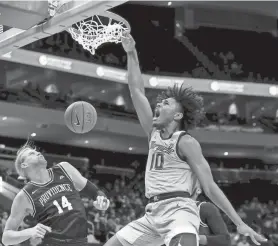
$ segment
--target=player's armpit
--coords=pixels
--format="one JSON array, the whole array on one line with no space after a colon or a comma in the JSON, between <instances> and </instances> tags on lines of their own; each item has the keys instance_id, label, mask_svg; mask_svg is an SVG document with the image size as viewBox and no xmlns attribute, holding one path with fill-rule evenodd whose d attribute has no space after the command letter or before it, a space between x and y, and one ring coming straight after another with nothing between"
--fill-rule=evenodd
<instances>
[{"instance_id":1,"label":"player's armpit","mask_svg":"<svg viewBox=\"0 0 278 246\"><path fill-rule=\"evenodd\" d=\"M221 190L214 181L213 178L210 167L208 163L204 157L199 143L192 137L188 135L184 135L181 139L178 146L178 150L181 157L185 158L190 166L192 170L197 176L199 180L206 195L224 212L225 212L234 223L235 225L239 225L243 223L240 217L235 210L227 198Z\"/></svg>"},{"instance_id":2,"label":"player's armpit","mask_svg":"<svg viewBox=\"0 0 278 246\"><path fill-rule=\"evenodd\" d=\"M134 106L139 119L141 125L144 130L149 137L152 130L153 118L153 113L149 102L145 95L144 82L140 69L136 50L132 52L128 53L127 58L128 56L128 83L131 96L132 100Z\"/></svg>"},{"instance_id":3,"label":"player's armpit","mask_svg":"<svg viewBox=\"0 0 278 246\"><path fill-rule=\"evenodd\" d=\"M13 202L10 215L5 225L5 227L2 238L2 243L5 245L13 245L18 244L29 239L31 237L31 233L29 229L26 229L21 231L17 231L24 218L29 214L31 214L33 209L31 204L27 197L26 196L23 191L20 191L16 196L13 201Z\"/></svg>"},{"instance_id":4,"label":"player's armpit","mask_svg":"<svg viewBox=\"0 0 278 246\"><path fill-rule=\"evenodd\" d=\"M87 183L87 179L81 175L81 173L74 167L69 163L67 162L62 162L57 165L60 165L62 167L71 179L76 189L76 190L80 191L85 187Z\"/></svg>"}]
</instances>

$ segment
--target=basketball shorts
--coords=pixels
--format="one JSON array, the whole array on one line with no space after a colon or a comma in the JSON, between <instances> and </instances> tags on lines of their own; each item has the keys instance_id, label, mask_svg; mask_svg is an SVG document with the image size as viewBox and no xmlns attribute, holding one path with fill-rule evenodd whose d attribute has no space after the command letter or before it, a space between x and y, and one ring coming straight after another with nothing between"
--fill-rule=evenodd
<instances>
[{"instance_id":1,"label":"basketball shorts","mask_svg":"<svg viewBox=\"0 0 278 246\"><path fill-rule=\"evenodd\" d=\"M123 246L159 246L164 245L169 246L171 239L177 235L183 233L190 233L195 234L199 242L198 232L200 221L198 209L196 203L189 198L173 198L164 200L148 204L145 209L145 215L141 218L130 223L115 234Z\"/></svg>"}]
</instances>

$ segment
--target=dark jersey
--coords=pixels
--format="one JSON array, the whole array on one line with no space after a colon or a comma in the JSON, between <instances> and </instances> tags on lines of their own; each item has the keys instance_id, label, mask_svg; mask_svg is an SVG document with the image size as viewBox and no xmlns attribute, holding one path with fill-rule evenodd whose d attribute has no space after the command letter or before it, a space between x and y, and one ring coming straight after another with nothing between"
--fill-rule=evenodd
<instances>
[{"instance_id":1,"label":"dark jersey","mask_svg":"<svg viewBox=\"0 0 278 246\"><path fill-rule=\"evenodd\" d=\"M79 193L75 188L71 179L62 166L58 164L52 168L48 169L51 179L50 181L44 184L40 184L32 182L27 183L23 189L33 206L33 216L37 222L43 224L52 228L52 232L45 235L45 240L49 239L66 240L73 240L87 237L87 221L85 209Z\"/></svg>"},{"instance_id":2,"label":"dark jersey","mask_svg":"<svg viewBox=\"0 0 278 246\"><path fill-rule=\"evenodd\" d=\"M208 226L205 221L206 221L205 215L204 217L202 212L201 214L201 205L205 202L197 202L198 208L199 208L200 220L199 234L202 235L211 235L213 234Z\"/></svg>"},{"instance_id":3,"label":"dark jersey","mask_svg":"<svg viewBox=\"0 0 278 246\"><path fill-rule=\"evenodd\" d=\"M207 202L197 202L198 208L199 208L200 220L199 234L201 235L205 235L207 239L207 246L230 246L231 242L228 230L226 225L218 209L214 204Z\"/></svg>"}]
</instances>

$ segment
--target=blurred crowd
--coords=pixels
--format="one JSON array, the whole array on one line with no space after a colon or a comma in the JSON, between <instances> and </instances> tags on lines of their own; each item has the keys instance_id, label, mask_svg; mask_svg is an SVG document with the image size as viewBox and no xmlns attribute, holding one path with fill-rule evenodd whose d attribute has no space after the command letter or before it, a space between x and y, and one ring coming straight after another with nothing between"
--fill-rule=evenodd
<instances>
[{"instance_id":1,"label":"blurred crowd","mask_svg":"<svg viewBox=\"0 0 278 246\"><path fill-rule=\"evenodd\" d=\"M263 203L259 201L257 197L255 197L250 201L246 200L238 209L238 213L243 220L250 225L259 233L264 234L269 240L268 245L278 245L278 230L277 232L278 224L278 199L275 203L273 200L269 200L268 203ZM240 235L236 233L231 233L232 245L243 246L248 246L253 244L244 236Z\"/></svg>"}]
</instances>

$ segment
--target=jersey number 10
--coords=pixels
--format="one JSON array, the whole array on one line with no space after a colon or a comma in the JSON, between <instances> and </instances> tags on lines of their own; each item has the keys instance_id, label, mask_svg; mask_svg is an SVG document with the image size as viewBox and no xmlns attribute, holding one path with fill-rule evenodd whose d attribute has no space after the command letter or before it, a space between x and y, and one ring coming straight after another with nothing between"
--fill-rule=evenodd
<instances>
[{"instance_id":1,"label":"jersey number 10","mask_svg":"<svg viewBox=\"0 0 278 246\"><path fill-rule=\"evenodd\" d=\"M153 153L152 157L150 170L161 170L163 169L164 161L164 154L162 153Z\"/></svg>"},{"instance_id":2,"label":"jersey number 10","mask_svg":"<svg viewBox=\"0 0 278 246\"><path fill-rule=\"evenodd\" d=\"M62 196L61 202L62 208L60 205L57 200L53 201L53 204L57 207L58 211L59 214L63 213L65 208L68 208L68 210L72 210L72 205L65 196Z\"/></svg>"}]
</instances>

